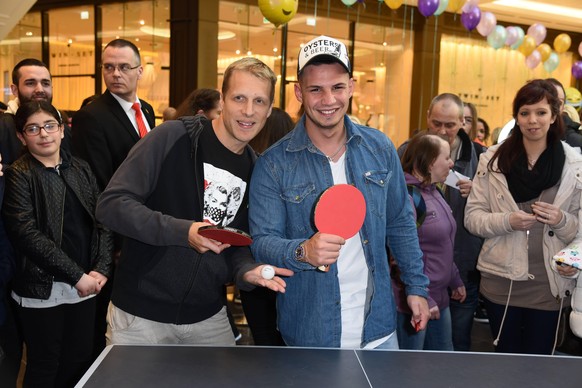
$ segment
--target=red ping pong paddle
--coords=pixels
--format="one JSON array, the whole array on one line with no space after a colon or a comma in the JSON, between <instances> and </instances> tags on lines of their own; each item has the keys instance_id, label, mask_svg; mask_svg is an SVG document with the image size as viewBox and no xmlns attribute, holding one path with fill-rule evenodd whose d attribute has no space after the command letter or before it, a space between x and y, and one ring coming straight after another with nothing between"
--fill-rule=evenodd
<instances>
[{"instance_id":1,"label":"red ping pong paddle","mask_svg":"<svg viewBox=\"0 0 582 388\"><path fill-rule=\"evenodd\" d=\"M218 241L222 243L229 244L233 246L247 246L251 244L253 240L250 235L243 231L235 228L222 226L208 225L210 226L203 226L198 229L198 233L204 237L212 239Z\"/></svg>"},{"instance_id":2,"label":"red ping pong paddle","mask_svg":"<svg viewBox=\"0 0 582 388\"><path fill-rule=\"evenodd\" d=\"M337 235L345 239L349 239L359 232L364 222L366 211L366 204L364 196L355 186L347 184L337 184L324 191L320 197L315 207L314 214L314 222L318 232ZM328 271L328 266L321 266L325 268L317 267L321 270Z\"/></svg>"}]
</instances>

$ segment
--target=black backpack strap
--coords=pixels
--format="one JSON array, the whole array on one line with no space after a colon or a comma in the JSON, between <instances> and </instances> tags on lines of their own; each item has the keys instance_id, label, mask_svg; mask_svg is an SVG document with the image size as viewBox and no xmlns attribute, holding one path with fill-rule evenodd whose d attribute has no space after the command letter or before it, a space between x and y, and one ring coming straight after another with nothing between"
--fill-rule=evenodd
<instances>
[{"instance_id":1,"label":"black backpack strap","mask_svg":"<svg viewBox=\"0 0 582 388\"><path fill-rule=\"evenodd\" d=\"M412 199L416 212L416 225L418 229L424 221L426 217L426 205L421 193L420 189L416 186L411 184L407 184L408 192Z\"/></svg>"},{"instance_id":2,"label":"black backpack strap","mask_svg":"<svg viewBox=\"0 0 582 388\"><path fill-rule=\"evenodd\" d=\"M196 150L198 142L196 140L202 131L204 126L204 121L209 121L204 115L200 114L195 116L183 116L178 118L178 120L182 121L184 125L185 129L189 136L191 140L191 152L190 157L193 158L196 153Z\"/></svg>"}]
</instances>

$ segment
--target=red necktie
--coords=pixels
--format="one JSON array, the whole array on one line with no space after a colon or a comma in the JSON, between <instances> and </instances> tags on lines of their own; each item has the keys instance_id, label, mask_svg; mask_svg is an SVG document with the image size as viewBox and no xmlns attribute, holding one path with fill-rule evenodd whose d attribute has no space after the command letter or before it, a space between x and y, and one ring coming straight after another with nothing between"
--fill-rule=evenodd
<instances>
[{"instance_id":1,"label":"red necktie","mask_svg":"<svg viewBox=\"0 0 582 388\"><path fill-rule=\"evenodd\" d=\"M141 110L140 103L136 102L132 105L132 109L134 109L136 116L136 120L140 137L141 138L142 138L148 133L147 128L143 120L143 116Z\"/></svg>"}]
</instances>

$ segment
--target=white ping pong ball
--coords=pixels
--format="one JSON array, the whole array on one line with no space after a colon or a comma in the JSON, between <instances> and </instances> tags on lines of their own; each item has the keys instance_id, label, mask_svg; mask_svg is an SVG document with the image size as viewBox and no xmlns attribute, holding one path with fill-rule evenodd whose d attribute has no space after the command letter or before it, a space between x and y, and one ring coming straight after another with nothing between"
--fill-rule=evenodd
<instances>
[{"instance_id":1,"label":"white ping pong ball","mask_svg":"<svg viewBox=\"0 0 582 388\"><path fill-rule=\"evenodd\" d=\"M261 275L264 279L268 280L273 279L273 278L275 275L275 271L273 267L269 265L265 265L261 270Z\"/></svg>"}]
</instances>

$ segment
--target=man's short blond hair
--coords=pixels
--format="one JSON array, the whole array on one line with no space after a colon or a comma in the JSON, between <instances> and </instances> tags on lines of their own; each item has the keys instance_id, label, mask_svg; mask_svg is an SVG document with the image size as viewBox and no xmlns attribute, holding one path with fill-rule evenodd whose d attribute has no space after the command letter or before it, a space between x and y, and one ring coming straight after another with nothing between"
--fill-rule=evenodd
<instances>
[{"instance_id":1,"label":"man's short blond hair","mask_svg":"<svg viewBox=\"0 0 582 388\"><path fill-rule=\"evenodd\" d=\"M273 103L277 78L273 71L264 63L258 59L251 57L244 57L230 64L225 71L222 87L222 93L224 97L228 90L231 77L234 71L245 71L260 79L268 81L270 84L269 98L271 103Z\"/></svg>"}]
</instances>

